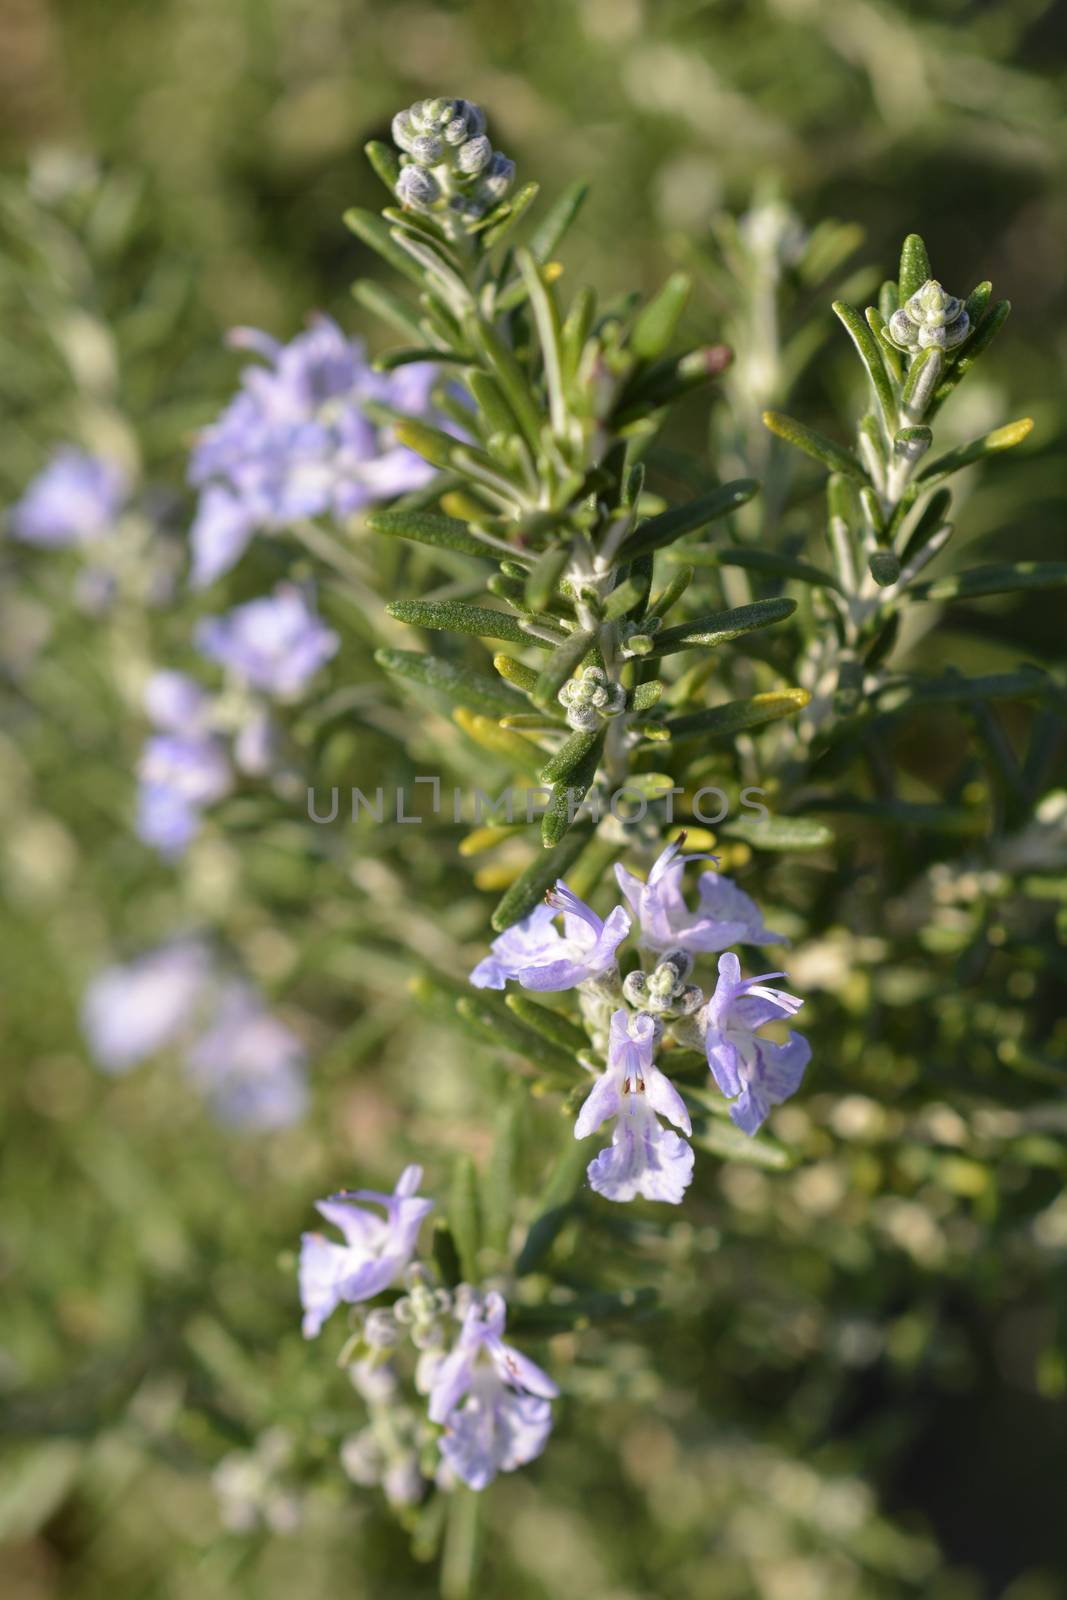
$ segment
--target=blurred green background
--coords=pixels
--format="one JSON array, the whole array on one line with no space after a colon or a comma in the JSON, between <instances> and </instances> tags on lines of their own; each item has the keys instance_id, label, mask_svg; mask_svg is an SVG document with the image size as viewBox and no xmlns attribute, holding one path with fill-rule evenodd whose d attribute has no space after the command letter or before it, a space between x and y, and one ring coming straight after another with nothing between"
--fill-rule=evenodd
<instances>
[{"instance_id":1,"label":"blurred green background","mask_svg":"<svg viewBox=\"0 0 1067 1600\"><path fill-rule=\"evenodd\" d=\"M6 1600L430 1596L436 1581L374 1495L346 1485L335 1452L359 1411L326 1346L306 1348L297 1331L292 1254L314 1197L421 1150L485 1152L501 1072L409 1004L410 945L461 974L457 948L479 949L488 901L420 835L387 829L340 863L280 819L211 833L178 878L129 836L130 779L141 737L132 662L180 658L189 620L128 606L94 629L40 552L5 554L4 650L0 985L5 1053L1 1375L7 1451L0 1486L0 1585ZM984 276L1013 301L1013 320L951 424L965 437L1026 410L1037 420L1033 446L969 491L965 527L984 558L1062 557L1067 133L1065 11L1047 3L630 0L418 5L337 0L1 0L0 145L6 168L0 284L0 492L12 499L57 440L118 441L163 493L162 521L177 542L190 514L183 468L189 437L230 395L238 366L220 339L237 322L290 338L317 307L360 329L348 282L377 268L339 221L346 206L381 202L360 147L420 94L457 92L487 107L495 142L550 194L586 175L594 192L565 252L567 278L646 291L712 241L711 219L774 184L809 226L830 215L863 225L858 261L888 272L906 230L924 233L939 277L960 294ZM1038 1115L997 1077L1032 1026L1026 959L990 968L984 1010L940 998L931 1024L917 909L900 900L896 931L867 928L849 952L848 880L836 901L812 872L799 893L827 976L813 1006L827 1066L778 1124L805 1159L791 1174L724 1165L677 1219L603 1218L571 1264L611 1284L648 1269L667 1305L660 1320L556 1341L570 1396L545 1459L494 1490L485 1594L620 1600L937 1596L939 1600L1051 1600L1067 1594L1064 1213L1064 1067L1046 1062ZM226 1137L163 1066L106 1081L88 1063L76 1021L80 988L102 963L195 924L209 924L301 1029L314 1052L315 1111L302 1129L256 1141ZM210 1469L273 1425L288 1432L300 1528L222 1531ZM1062 661L1062 602L1054 595L989 609L978 664ZM827 343L789 408L832 433L855 377L824 307ZM385 783L419 770L394 704L360 746ZM709 273L689 313L694 331L715 338L730 312ZM529 1190L539 1183L538 1139L559 1139L553 1112L537 1110L525 1140ZM1050 1062L1067 1048L1061 1005L1036 1019ZM960 1116L951 1086L973 1069L990 1102ZM351 676L365 668L375 627L352 617ZM676 444L707 449L705 411L682 417ZM936 784L937 728L911 754ZM927 658L958 659L951 628Z\"/></svg>"}]
</instances>

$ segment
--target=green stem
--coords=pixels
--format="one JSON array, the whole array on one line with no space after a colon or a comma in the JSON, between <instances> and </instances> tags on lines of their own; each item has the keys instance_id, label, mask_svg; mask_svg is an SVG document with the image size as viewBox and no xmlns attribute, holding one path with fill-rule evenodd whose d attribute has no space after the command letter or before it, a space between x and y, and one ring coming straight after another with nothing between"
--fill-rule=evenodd
<instances>
[{"instance_id":1,"label":"green stem","mask_svg":"<svg viewBox=\"0 0 1067 1600\"><path fill-rule=\"evenodd\" d=\"M449 1507L440 1573L440 1600L472 1600L482 1553L481 1493L461 1486L453 1491Z\"/></svg>"}]
</instances>

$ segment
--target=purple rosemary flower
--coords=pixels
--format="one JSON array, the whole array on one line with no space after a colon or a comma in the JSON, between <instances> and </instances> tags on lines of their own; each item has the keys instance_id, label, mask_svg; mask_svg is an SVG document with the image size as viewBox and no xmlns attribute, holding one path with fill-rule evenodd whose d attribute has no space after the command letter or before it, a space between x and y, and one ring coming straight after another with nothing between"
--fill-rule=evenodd
<instances>
[{"instance_id":1,"label":"purple rosemary flower","mask_svg":"<svg viewBox=\"0 0 1067 1600\"><path fill-rule=\"evenodd\" d=\"M583 1140L610 1118L616 1118L612 1141L589 1165L588 1176L592 1188L609 1200L624 1202L639 1196L678 1205L691 1181L694 1159L691 1147L676 1133L662 1125L658 1117L663 1116L689 1136L692 1127L684 1102L676 1089L654 1063L655 1024L651 1015L618 1010L612 1014L607 1065L584 1102L575 1125L575 1137Z\"/></svg>"},{"instance_id":2,"label":"purple rosemary flower","mask_svg":"<svg viewBox=\"0 0 1067 1600\"><path fill-rule=\"evenodd\" d=\"M259 355L267 365L245 368L238 393L214 423L202 432L192 454L189 476L202 495L191 533L193 558L192 581L198 587L212 582L236 563L256 531L279 531L298 519L328 514L344 518L371 502L422 487L434 470L395 440L391 427L369 416L365 408L377 401L405 413L426 411L436 368L419 362L390 375L371 371L361 341L348 339L330 318L315 316L307 330L285 345L256 329L233 329L228 343Z\"/></svg>"},{"instance_id":3,"label":"purple rosemary flower","mask_svg":"<svg viewBox=\"0 0 1067 1600\"><path fill-rule=\"evenodd\" d=\"M186 1067L192 1081L205 1094L215 1115L226 1125L251 1130L269 1130L288 1126L301 1119L307 1109L306 1050L298 1037L267 1010L255 988L236 980L226 986L219 998L218 1010L210 1027L186 1055Z\"/></svg>"},{"instance_id":4,"label":"purple rosemary flower","mask_svg":"<svg viewBox=\"0 0 1067 1600\"><path fill-rule=\"evenodd\" d=\"M136 831L139 838L169 860L181 856L199 829L201 811L230 793L233 774L222 742L210 733L192 732L154 735L147 740L140 759Z\"/></svg>"},{"instance_id":5,"label":"purple rosemary flower","mask_svg":"<svg viewBox=\"0 0 1067 1600\"><path fill-rule=\"evenodd\" d=\"M303 1331L306 1338L315 1337L338 1304L363 1302L390 1286L408 1265L415 1250L419 1228L435 1202L416 1194L423 1175L419 1165L405 1167L391 1196L373 1191L344 1191L316 1204L317 1211L342 1232L345 1242L342 1246L316 1233L303 1234L299 1268L299 1289L304 1312ZM369 1202L384 1208L384 1219L356 1202Z\"/></svg>"},{"instance_id":6,"label":"purple rosemary flower","mask_svg":"<svg viewBox=\"0 0 1067 1600\"><path fill-rule=\"evenodd\" d=\"M430 1393L428 1413L431 1421L445 1426L440 1445L443 1460L461 1480L474 1490L484 1490L499 1472L516 1470L541 1454L552 1427L551 1400L559 1395L558 1387L533 1361L502 1341L507 1308L500 1293L493 1292L475 1299L466 1313L455 1348L437 1367Z\"/></svg>"},{"instance_id":7,"label":"purple rosemary flower","mask_svg":"<svg viewBox=\"0 0 1067 1600\"><path fill-rule=\"evenodd\" d=\"M688 861L717 858L704 856L680 856L683 838L667 846L655 862L645 884L619 864L614 867L618 884L640 922L642 947L656 951L686 950L693 954L721 951L738 942L757 944L786 943L784 936L766 929L758 905L729 879L711 871L701 874L698 886L698 904L695 911L689 910L682 893L682 877Z\"/></svg>"},{"instance_id":8,"label":"purple rosemary flower","mask_svg":"<svg viewBox=\"0 0 1067 1600\"><path fill-rule=\"evenodd\" d=\"M784 1045L760 1037L756 1030L768 1022L794 1017L804 1002L784 991L766 986L768 979L785 976L777 971L742 980L739 958L730 951L720 956L718 984L702 1015L708 1063L720 1091L731 1100L730 1117L745 1134L754 1135L768 1115L771 1107L789 1098L799 1086L811 1056L810 1044L802 1035L792 1032Z\"/></svg>"},{"instance_id":9,"label":"purple rosemary flower","mask_svg":"<svg viewBox=\"0 0 1067 1600\"><path fill-rule=\"evenodd\" d=\"M91 981L83 998L81 1022L93 1057L105 1071L123 1074L149 1055L174 1042L193 1022L210 984L212 965L209 951L196 941L180 941L164 946L129 963L106 968Z\"/></svg>"},{"instance_id":10,"label":"purple rosemary flower","mask_svg":"<svg viewBox=\"0 0 1067 1600\"><path fill-rule=\"evenodd\" d=\"M68 446L57 451L42 472L35 477L11 512L11 530L15 537L25 542L51 548L89 544L110 531L128 495L129 486L126 474L114 463Z\"/></svg>"},{"instance_id":11,"label":"purple rosemary flower","mask_svg":"<svg viewBox=\"0 0 1067 1600\"><path fill-rule=\"evenodd\" d=\"M497 938L491 945L490 955L482 960L469 975L473 987L503 989L508 979L516 980L525 988L537 991L556 991L572 988L587 980L601 976L617 967L616 950L629 931L631 919L620 905L603 921L559 879L546 902ZM555 918L562 912L564 927L562 935L556 928Z\"/></svg>"},{"instance_id":12,"label":"purple rosemary flower","mask_svg":"<svg viewBox=\"0 0 1067 1600\"><path fill-rule=\"evenodd\" d=\"M216 661L240 681L282 700L296 700L319 668L335 654L340 644L339 636L324 624L300 587L284 583L277 586L272 596L262 597L239 606L225 615L205 618L198 625L195 636L196 646L206 658Z\"/></svg>"}]
</instances>

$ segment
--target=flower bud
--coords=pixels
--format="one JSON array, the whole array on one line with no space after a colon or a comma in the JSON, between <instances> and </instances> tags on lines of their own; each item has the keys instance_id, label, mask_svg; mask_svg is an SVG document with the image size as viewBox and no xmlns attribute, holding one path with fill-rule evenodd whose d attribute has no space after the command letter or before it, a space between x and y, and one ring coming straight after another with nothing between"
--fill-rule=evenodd
<instances>
[{"instance_id":1,"label":"flower bud","mask_svg":"<svg viewBox=\"0 0 1067 1600\"><path fill-rule=\"evenodd\" d=\"M402 170L397 181L396 191L397 197L403 206L413 209L427 209L436 203L441 197L440 187L432 174L417 165L409 165Z\"/></svg>"},{"instance_id":2,"label":"flower bud","mask_svg":"<svg viewBox=\"0 0 1067 1600\"><path fill-rule=\"evenodd\" d=\"M412 122L410 111L401 111L394 116L391 126L392 138L399 148L410 155L412 144L416 135Z\"/></svg>"},{"instance_id":3,"label":"flower bud","mask_svg":"<svg viewBox=\"0 0 1067 1600\"><path fill-rule=\"evenodd\" d=\"M925 282L890 319L885 335L892 344L913 354L927 348L952 349L966 338L970 330L969 317L962 300L945 292L939 282L931 279Z\"/></svg>"},{"instance_id":4,"label":"flower bud","mask_svg":"<svg viewBox=\"0 0 1067 1600\"><path fill-rule=\"evenodd\" d=\"M379 1308L369 1312L366 1317L364 1327L364 1340L371 1349L386 1349L396 1344L399 1337L398 1323L391 1310Z\"/></svg>"},{"instance_id":5,"label":"flower bud","mask_svg":"<svg viewBox=\"0 0 1067 1600\"><path fill-rule=\"evenodd\" d=\"M441 161L444 155L444 145L442 140L434 134L420 134L413 139L410 152L413 158L422 167L432 167Z\"/></svg>"},{"instance_id":6,"label":"flower bud","mask_svg":"<svg viewBox=\"0 0 1067 1600\"><path fill-rule=\"evenodd\" d=\"M457 152L456 161L457 170L465 176L475 176L481 173L491 162L493 155L491 143L487 136L482 135L464 143Z\"/></svg>"},{"instance_id":7,"label":"flower bud","mask_svg":"<svg viewBox=\"0 0 1067 1600\"><path fill-rule=\"evenodd\" d=\"M495 204L504 197L514 178L516 169L513 161L497 152L493 157L481 180L476 191L476 198L487 206Z\"/></svg>"}]
</instances>

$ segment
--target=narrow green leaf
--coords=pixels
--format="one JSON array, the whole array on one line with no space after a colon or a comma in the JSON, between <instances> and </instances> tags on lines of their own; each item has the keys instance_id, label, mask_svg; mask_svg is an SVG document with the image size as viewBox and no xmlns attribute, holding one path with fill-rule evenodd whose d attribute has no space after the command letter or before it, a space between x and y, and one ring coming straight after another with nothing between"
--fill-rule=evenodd
<instances>
[{"instance_id":1,"label":"narrow green leaf","mask_svg":"<svg viewBox=\"0 0 1067 1600\"><path fill-rule=\"evenodd\" d=\"M554 649L540 672L532 694L533 701L543 708L555 710L558 706L558 694L563 685L574 673L595 642L595 634L582 630L577 630Z\"/></svg>"},{"instance_id":2,"label":"narrow green leaf","mask_svg":"<svg viewBox=\"0 0 1067 1600\"><path fill-rule=\"evenodd\" d=\"M527 289L540 344L545 385L548 396L552 428L560 438L567 432L568 408L564 389L561 344L561 321L557 302L551 287L545 283L538 262L528 250L518 250L516 260Z\"/></svg>"},{"instance_id":3,"label":"narrow green leaf","mask_svg":"<svg viewBox=\"0 0 1067 1600\"><path fill-rule=\"evenodd\" d=\"M536 671L504 653L498 653L493 656L493 666L502 678L527 694L531 693L536 686L538 675Z\"/></svg>"},{"instance_id":4,"label":"narrow green leaf","mask_svg":"<svg viewBox=\"0 0 1067 1600\"><path fill-rule=\"evenodd\" d=\"M556 593L558 584L571 557L570 545L561 545L544 551L528 574L525 581L525 600L532 612L537 613L543 611Z\"/></svg>"},{"instance_id":5,"label":"narrow green leaf","mask_svg":"<svg viewBox=\"0 0 1067 1600\"><path fill-rule=\"evenodd\" d=\"M392 267L418 286L421 291L425 286L425 276L416 263L395 241L392 230L379 214L356 208L351 208L342 216L345 225Z\"/></svg>"},{"instance_id":6,"label":"narrow green leaf","mask_svg":"<svg viewBox=\"0 0 1067 1600\"><path fill-rule=\"evenodd\" d=\"M956 358L949 367L945 376L936 391L930 409L930 415L939 408L997 335L1010 314L1011 303L1006 300L995 303L982 317L975 330L959 348Z\"/></svg>"},{"instance_id":7,"label":"narrow green leaf","mask_svg":"<svg viewBox=\"0 0 1067 1600\"><path fill-rule=\"evenodd\" d=\"M515 356L492 326L480 317L468 319L467 327L477 347L483 355L506 397L527 443L536 455L540 452L542 416L525 374Z\"/></svg>"},{"instance_id":8,"label":"narrow green leaf","mask_svg":"<svg viewBox=\"0 0 1067 1600\"><path fill-rule=\"evenodd\" d=\"M554 784L548 807L542 819L541 833L543 846L547 849L555 849L577 820L579 809L596 777L604 741L602 731L565 777Z\"/></svg>"},{"instance_id":9,"label":"narrow green leaf","mask_svg":"<svg viewBox=\"0 0 1067 1600\"><path fill-rule=\"evenodd\" d=\"M604 620L613 621L623 617L643 601L647 593L647 586L643 583L627 580L610 593L604 605Z\"/></svg>"},{"instance_id":10,"label":"narrow green leaf","mask_svg":"<svg viewBox=\"0 0 1067 1600\"><path fill-rule=\"evenodd\" d=\"M547 1070L550 1075L562 1075L564 1083L572 1082L575 1064L571 1053L563 1051L520 1021L515 1014L485 990L478 994L462 996L456 1003L456 1010L461 1017L477 1024L486 1036L499 1048L508 1050Z\"/></svg>"},{"instance_id":11,"label":"narrow green leaf","mask_svg":"<svg viewBox=\"0 0 1067 1600\"><path fill-rule=\"evenodd\" d=\"M693 1142L710 1153L731 1162L756 1166L766 1170L783 1171L793 1167L795 1159L789 1149L765 1134L755 1137L748 1136L729 1122L712 1116L694 1128Z\"/></svg>"},{"instance_id":12,"label":"narrow green leaf","mask_svg":"<svg viewBox=\"0 0 1067 1600\"><path fill-rule=\"evenodd\" d=\"M388 323L405 337L416 343L423 342L424 334L414 312L395 292L372 279L360 279L352 284L351 291L355 299L374 315Z\"/></svg>"},{"instance_id":13,"label":"narrow green leaf","mask_svg":"<svg viewBox=\"0 0 1067 1600\"><path fill-rule=\"evenodd\" d=\"M485 228L482 236L487 249L493 248L505 238L515 227L536 198L540 191L540 185L535 182L529 182L521 187L512 198L494 212L491 218L484 219L490 224Z\"/></svg>"},{"instance_id":14,"label":"narrow green leaf","mask_svg":"<svg viewBox=\"0 0 1067 1600\"><path fill-rule=\"evenodd\" d=\"M770 815L766 817L738 817L722 824L718 831L728 838L737 838L757 849L796 852L811 851L833 845L835 836L829 826L807 817Z\"/></svg>"},{"instance_id":15,"label":"narrow green leaf","mask_svg":"<svg viewBox=\"0 0 1067 1600\"><path fill-rule=\"evenodd\" d=\"M572 1056L589 1047L589 1040L583 1030L559 1012L533 1000L523 993L513 991L506 995L505 1002L521 1021L558 1047Z\"/></svg>"},{"instance_id":16,"label":"narrow green leaf","mask_svg":"<svg viewBox=\"0 0 1067 1600\"><path fill-rule=\"evenodd\" d=\"M490 925L499 934L529 914L582 851L592 835L588 826L574 827L551 853L539 853L520 877L506 891L493 913Z\"/></svg>"},{"instance_id":17,"label":"narrow green leaf","mask_svg":"<svg viewBox=\"0 0 1067 1600\"><path fill-rule=\"evenodd\" d=\"M665 685L658 679L653 679L635 686L629 697L628 709L635 712L640 712L650 710L661 700Z\"/></svg>"},{"instance_id":18,"label":"narrow green leaf","mask_svg":"<svg viewBox=\"0 0 1067 1600\"><path fill-rule=\"evenodd\" d=\"M498 381L480 368L471 368L464 374L464 378L484 422L484 436L488 438L495 434L509 435L516 430L517 424L515 414L508 402Z\"/></svg>"},{"instance_id":19,"label":"narrow green leaf","mask_svg":"<svg viewBox=\"0 0 1067 1600\"><path fill-rule=\"evenodd\" d=\"M886 320L876 308L869 306L865 310L865 318L873 335L884 365L888 368L891 378L898 384L902 382L904 376L902 353L889 341Z\"/></svg>"},{"instance_id":20,"label":"narrow green leaf","mask_svg":"<svg viewBox=\"0 0 1067 1600\"><path fill-rule=\"evenodd\" d=\"M757 493L759 486L755 480L741 479L721 486L686 505L667 511L640 524L624 541L618 553L619 563L631 562L704 527L715 520L728 514L749 501Z\"/></svg>"},{"instance_id":21,"label":"narrow green leaf","mask_svg":"<svg viewBox=\"0 0 1067 1600\"><path fill-rule=\"evenodd\" d=\"M551 258L578 216L589 191L589 184L581 179L569 185L552 206L534 233L530 243L533 256L543 263Z\"/></svg>"},{"instance_id":22,"label":"narrow green leaf","mask_svg":"<svg viewBox=\"0 0 1067 1600\"><path fill-rule=\"evenodd\" d=\"M453 437L432 426L413 419L406 419L395 424L394 431L398 442L410 449L432 465L439 468L449 467L457 441Z\"/></svg>"},{"instance_id":23,"label":"narrow green leaf","mask_svg":"<svg viewBox=\"0 0 1067 1600\"><path fill-rule=\"evenodd\" d=\"M966 702L977 699L1014 698L1042 698L1056 687L1055 682L1045 671L1032 667L1023 667L1018 672L989 674L969 677L954 672L935 678L911 678L886 684L877 693L877 708L880 713L892 713L919 704L935 702Z\"/></svg>"},{"instance_id":24,"label":"narrow green leaf","mask_svg":"<svg viewBox=\"0 0 1067 1600\"><path fill-rule=\"evenodd\" d=\"M431 1240L431 1252L443 1285L447 1288L454 1288L462 1279L463 1275L459 1257L452 1231L445 1219L439 1217L434 1224Z\"/></svg>"},{"instance_id":25,"label":"narrow green leaf","mask_svg":"<svg viewBox=\"0 0 1067 1600\"><path fill-rule=\"evenodd\" d=\"M495 559L495 552L470 531L468 525L455 518L433 513L396 510L371 512L365 523L371 532L478 557Z\"/></svg>"},{"instance_id":26,"label":"narrow green leaf","mask_svg":"<svg viewBox=\"0 0 1067 1600\"><path fill-rule=\"evenodd\" d=\"M536 645L543 649L551 648L546 642L532 637L522 629L517 619L503 612L456 601L429 601L411 600L391 602L386 609L390 615L401 622L430 629L463 633L525 645Z\"/></svg>"},{"instance_id":27,"label":"narrow green leaf","mask_svg":"<svg viewBox=\"0 0 1067 1600\"><path fill-rule=\"evenodd\" d=\"M795 580L822 587L840 589L841 585L834 575L809 563L779 552L755 547L728 546L707 551L686 552L687 559L700 566L728 568L732 567L758 571L772 576Z\"/></svg>"},{"instance_id":28,"label":"narrow green leaf","mask_svg":"<svg viewBox=\"0 0 1067 1600\"><path fill-rule=\"evenodd\" d=\"M515 1205L516 1179L521 1125L519 1105L513 1094L506 1097L498 1107L494 1118L493 1145L482 1188L482 1208L486 1241L489 1247L502 1253L507 1247Z\"/></svg>"},{"instance_id":29,"label":"narrow green leaf","mask_svg":"<svg viewBox=\"0 0 1067 1600\"><path fill-rule=\"evenodd\" d=\"M672 275L655 296L638 315L630 339L630 348L635 356L644 361L656 360L664 355L674 338L691 293L691 280L688 274L680 272Z\"/></svg>"},{"instance_id":30,"label":"narrow green leaf","mask_svg":"<svg viewBox=\"0 0 1067 1600\"><path fill-rule=\"evenodd\" d=\"M944 354L938 347L929 347L913 359L903 386L901 397L901 411L910 418L920 419L928 413L939 383L944 366Z\"/></svg>"},{"instance_id":31,"label":"narrow green leaf","mask_svg":"<svg viewBox=\"0 0 1067 1600\"><path fill-rule=\"evenodd\" d=\"M900 553L901 564L905 566L933 539L937 536L946 524L946 514L951 503L951 491L943 487L933 493L917 520Z\"/></svg>"},{"instance_id":32,"label":"narrow green leaf","mask_svg":"<svg viewBox=\"0 0 1067 1600\"><path fill-rule=\"evenodd\" d=\"M962 807L899 801L876 801L842 795L808 802L809 809L859 817L882 825L940 833L960 837L974 836L986 832L988 818L977 808L969 810Z\"/></svg>"},{"instance_id":33,"label":"narrow green leaf","mask_svg":"<svg viewBox=\"0 0 1067 1600\"><path fill-rule=\"evenodd\" d=\"M509 728L502 727L498 721L460 706L453 714L453 719L474 742L487 751L532 777L538 777L544 756L543 750L521 734Z\"/></svg>"},{"instance_id":34,"label":"narrow green leaf","mask_svg":"<svg viewBox=\"0 0 1067 1600\"><path fill-rule=\"evenodd\" d=\"M868 483L868 476L860 460L849 450L788 415L767 409L762 415L763 422L768 429L821 463L832 472L841 473L861 483Z\"/></svg>"},{"instance_id":35,"label":"narrow green leaf","mask_svg":"<svg viewBox=\"0 0 1067 1600\"><path fill-rule=\"evenodd\" d=\"M602 729L588 731L573 731L561 747L542 767L538 775L543 783L552 784L565 781L603 736Z\"/></svg>"},{"instance_id":36,"label":"narrow green leaf","mask_svg":"<svg viewBox=\"0 0 1067 1600\"><path fill-rule=\"evenodd\" d=\"M855 308L843 301L833 301L833 310L846 329L868 374L880 409L886 430L891 436L897 426L897 405L892 386L883 361L879 345L866 321Z\"/></svg>"},{"instance_id":37,"label":"narrow green leaf","mask_svg":"<svg viewBox=\"0 0 1067 1600\"><path fill-rule=\"evenodd\" d=\"M649 656L653 658L696 647L712 648L735 639L743 634L775 624L790 616L796 609L796 601L786 597L762 600L723 612L702 617L655 634Z\"/></svg>"},{"instance_id":38,"label":"narrow green leaf","mask_svg":"<svg viewBox=\"0 0 1067 1600\"><path fill-rule=\"evenodd\" d=\"M680 567L650 605L647 614L647 619L664 618L686 592L695 574L695 566L687 564Z\"/></svg>"},{"instance_id":39,"label":"narrow green leaf","mask_svg":"<svg viewBox=\"0 0 1067 1600\"><path fill-rule=\"evenodd\" d=\"M572 1216L585 1182L585 1176L590 1154L579 1141L575 1140L568 1124L565 1134L565 1143L541 1194L541 1208L530 1227L516 1262L516 1274L520 1277L535 1272L548 1253L566 1222Z\"/></svg>"},{"instance_id":40,"label":"narrow green leaf","mask_svg":"<svg viewBox=\"0 0 1067 1600\"><path fill-rule=\"evenodd\" d=\"M919 473L920 482L928 485L942 480L957 471L1002 450L1013 447L1027 437L1033 429L1033 418L1025 417L1004 425L973 441L948 452L931 463Z\"/></svg>"},{"instance_id":41,"label":"narrow green leaf","mask_svg":"<svg viewBox=\"0 0 1067 1600\"><path fill-rule=\"evenodd\" d=\"M463 1275L464 1280L476 1284L480 1279L479 1257L482 1239L482 1230L476 1170L470 1156L462 1155L456 1158L453 1171L448 1210L448 1219Z\"/></svg>"},{"instance_id":42,"label":"narrow green leaf","mask_svg":"<svg viewBox=\"0 0 1067 1600\"><path fill-rule=\"evenodd\" d=\"M911 588L908 593L913 599L939 601L972 598L1035 589L1046 589L1067 585L1067 562L1022 561L1013 563L999 563L980 566L945 576Z\"/></svg>"},{"instance_id":43,"label":"narrow green leaf","mask_svg":"<svg viewBox=\"0 0 1067 1600\"><path fill-rule=\"evenodd\" d=\"M442 696L453 704L458 704L490 716L522 711L527 702L497 679L464 666L426 654L382 647L375 652L375 660L385 671L413 682Z\"/></svg>"},{"instance_id":44,"label":"narrow green leaf","mask_svg":"<svg viewBox=\"0 0 1067 1600\"><path fill-rule=\"evenodd\" d=\"M393 147L377 140L370 140L364 147L364 151L371 166L388 191L391 198L395 198L396 186L400 171L399 155Z\"/></svg>"},{"instance_id":45,"label":"narrow green leaf","mask_svg":"<svg viewBox=\"0 0 1067 1600\"><path fill-rule=\"evenodd\" d=\"M811 694L802 688L790 688L785 690L765 692L747 699L734 701L671 719L665 724L675 738L703 734L724 737L787 716L795 715L810 702Z\"/></svg>"},{"instance_id":46,"label":"narrow green leaf","mask_svg":"<svg viewBox=\"0 0 1067 1600\"><path fill-rule=\"evenodd\" d=\"M899 271L899 296L901 305L926 283L932 276L928 254L923 239L915 232L905 238L902 248Z\"/></svg>"},{"instance_id":47,"label":"narrow green leaf","mask_svg":"<svg viewBox=\"0 0 1067 1600\"><path fill-rule=\"evenodd\" d=\"M457 352L442 351L438 346L421 345L416 347L395 347L376 356L372 364L374 372L391 372L408 365L428 363L464 365L468 358ZM445 396L446 406L451 397ZM465 423L469 423L469 417L464 417ZM370 414L369 405L366 414Z\"/></svg>"}]
</instances>

